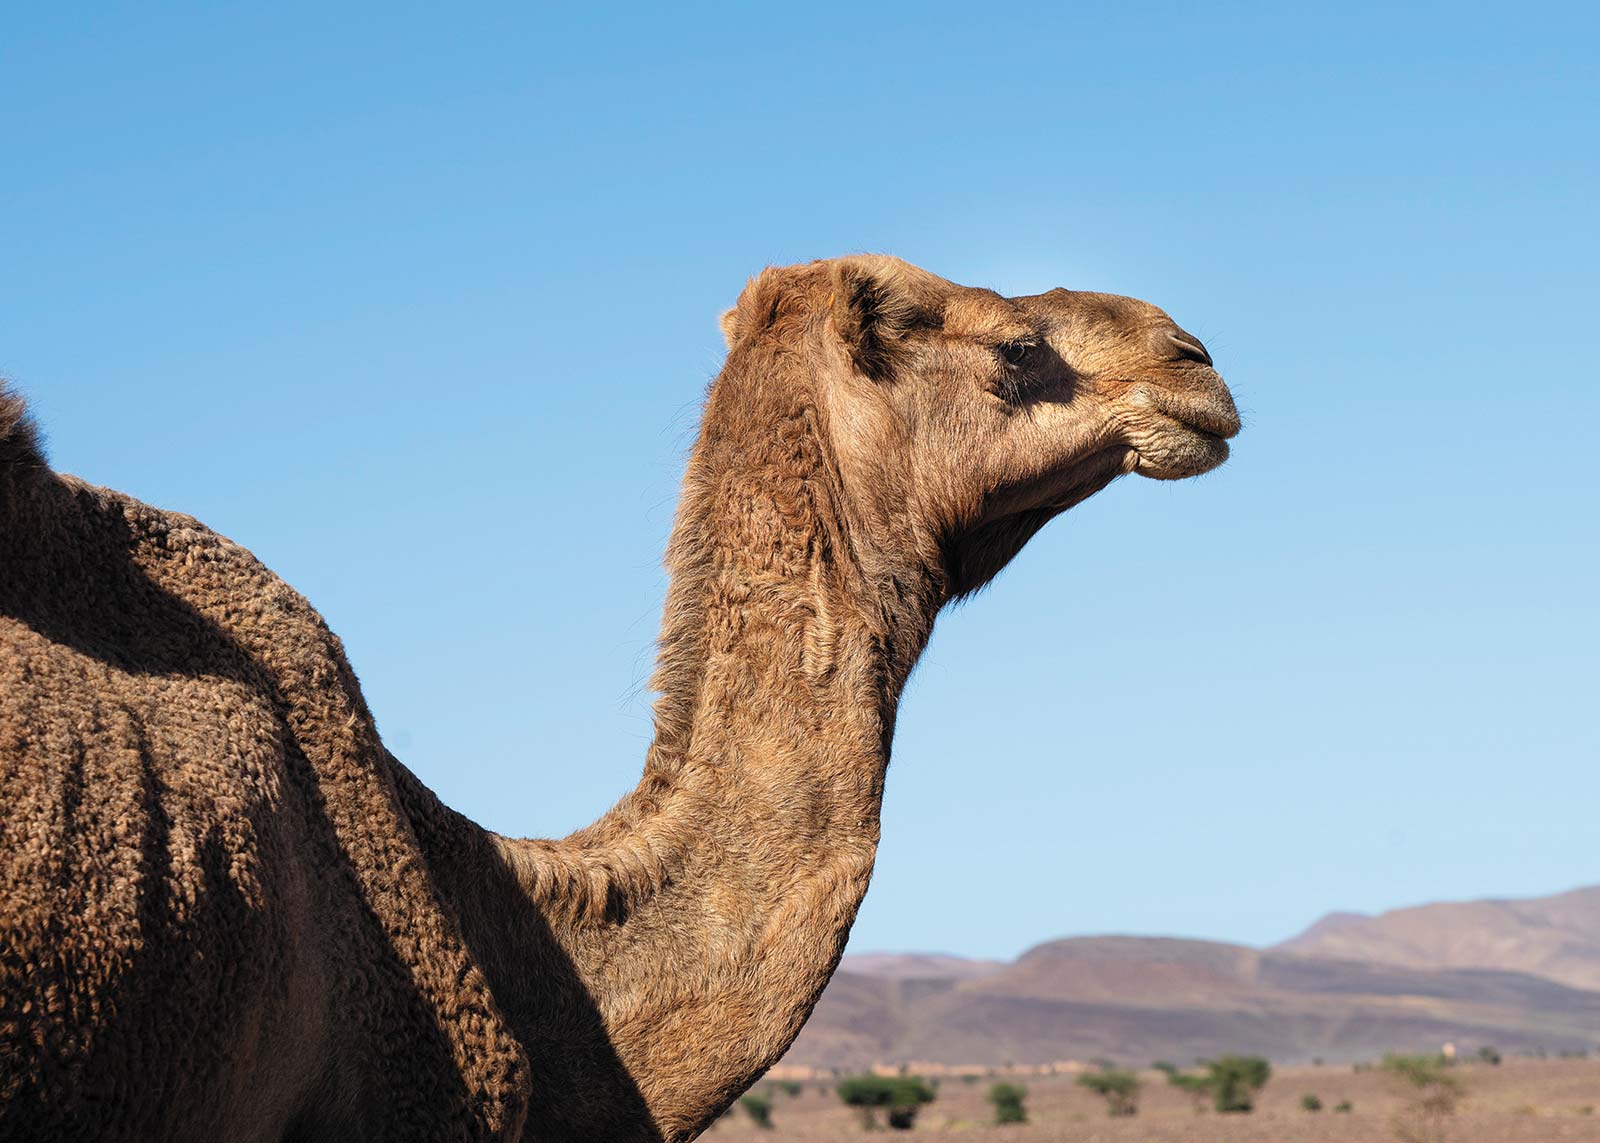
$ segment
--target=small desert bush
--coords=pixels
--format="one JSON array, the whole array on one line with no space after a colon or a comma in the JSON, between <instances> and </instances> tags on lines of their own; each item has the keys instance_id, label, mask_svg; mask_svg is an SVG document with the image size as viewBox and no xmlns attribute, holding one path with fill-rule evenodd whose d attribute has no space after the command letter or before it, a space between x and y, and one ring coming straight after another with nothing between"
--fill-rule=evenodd
<instances>
[{"instance_id":1,"label":"small desert bush","mask_svg":"<svg viewBox=\"0 0 1600 1143\"><path fill-rule=\"evenodd\" d=\"M836 1089L841 1101L859 1111L864 1126L872 1130L876 1125L876 1111L883 1110L890 1128L908 1129L913 1126L920 1106L936 1099L936 1092L919 1077L903 1075L891 1077L863 1075L842 1080Z\"/></svg>"},{"instance_id":2,"label":"small desert bush","mask_svg":"<svg viewBox=\"0 0 1600 1143\"><path fill-rule=\"evenodd\" d=\"M746 1112L759 1128L769 1130L773 1128L771 1115L772 1109L772 1101L767 1096L755 1093L744 1095L739 1101L739 1106Z\"/></svg>"},{"instance_id":3,"label":"small desert bush","mask_svg":"<svg viewBox=\"0 0 1600 1143\"><path fill-rule=\"evenodd\" d=\"M1135 1073L1113 1068L1079 1074L1077 1083L1105 1099L1108 1113L1111 1117L1122 1117L1135 1115L1138 1108L1138 1099L1142 1084Z\"/></svg>"},{"instance_id":4,"label":"small desert bush","mask_svg":"<svg viewBox=\"0 0 1600 1143\"><path fill-rule=\"evenodd\" d=\"M1210 1099L1210 1078L1206 1075L1187 1074L1175 1070L1167 1073L1169 1083L1184 1092L1191 1100L1193 1109L1196 1114L1202 1113Z\"/></svg>"},{"instance_id":5,"label":"small desert bush","mask_svg":"<svg viewBox=\"0 0 1600 1143\"><path fill-rule=\"evenodd\" d=\"M1448 1060L1435 1056L1409 1056L1387 1055L1381 1066L1392 1087L1399 1093L1402 1103L1391 1122L1395 1137L1403 1143L1441 1143L1447 1136L1449 1124L1464 1093L1464 1085Z\"/></svg>"},{"instance_id":6,"label":"small desert bush","mask_svg":"<svg viewBox=\"0 0 1600 1143\"><path fill-rule=\"evenodd\" d=\"M1311 1112L1320 1112L1323 1108L1323 1103L1317 1095L1308 1093L1302 1096L1300 1101L1300 1105L1304 1111Z\"/></svg>"},{"instance_id":7,"label":"small desert bush","mask_svg":"<svg viewBox=\"0 0 1600 1143\"><path fill-rule=\"evenodd\" d=\"M987 1098L995 1107L995 1123L1001 1125L1027 1123L1027 1118L1024 1101L1027 1093L1024 1086L1007 1083L997 1083L990 1088Z\"/></svg>"},{"instance_id":8,"label":"small desert bush","mask_svg":"<svg viewBox=\"0 0 1600 1143\"><path fill-rule=\"evenodd\" d=\"M1253 1111L1255 1097L1270 1079L1271 1069L1269 1062L1261 1056L1236 1056L1228 1055L1208 1062L1208 1082L1215 1109L1220 1113L1247 1113Z\"/></svg>"}]
</instances>

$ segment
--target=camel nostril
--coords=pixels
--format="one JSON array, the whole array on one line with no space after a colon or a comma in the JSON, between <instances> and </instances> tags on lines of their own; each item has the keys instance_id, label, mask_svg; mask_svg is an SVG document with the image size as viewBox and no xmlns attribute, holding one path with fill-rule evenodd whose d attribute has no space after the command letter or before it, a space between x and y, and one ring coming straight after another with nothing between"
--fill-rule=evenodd
<instances>
[{"instance_id":1,"label":"camel nostril","mask_svg":"<svg viewBox=\"0 0 1600 1143\"><path fill-rule=\"evenodd\" d=\"M1182 331L1175 330L1168 333L1168 337L1171 343L1177 347L1181 357L1210 366L1214 364L1211 356L1203 344L1196 338Z\"/></svg>"}]
</instances>

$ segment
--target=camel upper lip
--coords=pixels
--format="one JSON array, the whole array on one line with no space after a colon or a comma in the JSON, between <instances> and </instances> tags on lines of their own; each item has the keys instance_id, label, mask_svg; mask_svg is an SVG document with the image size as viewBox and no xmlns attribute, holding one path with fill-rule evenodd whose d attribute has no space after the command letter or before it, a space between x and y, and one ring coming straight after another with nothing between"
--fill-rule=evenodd
<instances>
[{"instance_id":1,"label":"camel upper lip","mask_svg":"<svg viewBox=\"0 0 1600 1143\"><path fill-rule=\"evenodd\" d=\"M1133 395L1136 402L1191 431L1225 440L1237 435L1241 427L1239 415L1231 397L1220 378L1216 378L1215 384L1199 391L1174 389L1163 386L1140 386Z\"/></svg>"},{"instance_id":2,"label":"camel upper lip","mask_svg":"<svg viewBox=\"0 0 1600 1143\"><path fill-rule=\"evenodd\" d=\"M1223 426L1215 422L1208 424L1200 424L1193 420L1181 418L1175 418L1186 427L1203 436L1220 440L1230 439L1238 433L1239 429L1237 423L1227 426Z\"/></svg>"},{"instance_id":3,"label":"camel upper lip","mask_svg":"<svg viewBox=\"0 0 1600 1143\"><path fill-rule=\"evenodd\" d=\"M1231 398L1224 396L1220 399L1171 398L1159 404L1161 411L1187 428L1223 440L1230 439L1239 433L1242 424Z\"/></svg>"}]
</instances>

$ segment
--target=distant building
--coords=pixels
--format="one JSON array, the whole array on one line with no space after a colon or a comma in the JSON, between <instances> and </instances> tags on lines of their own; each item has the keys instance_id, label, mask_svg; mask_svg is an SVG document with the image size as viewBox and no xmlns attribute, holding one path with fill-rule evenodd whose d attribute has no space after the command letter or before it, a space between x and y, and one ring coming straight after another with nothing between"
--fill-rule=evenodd
<instances>
[{"instance_id":1,"label":"distant building","mask_svg":"<svg viewBox=\"0 0 1600 1143\"><path fill-rule=\"evenodd\" d=\"M766 1074L766 1078L781 1080L803 1081L824 1078L821 1070L810 1066L780 1064L769 1069Z\"/></svg>"}]
</instances>

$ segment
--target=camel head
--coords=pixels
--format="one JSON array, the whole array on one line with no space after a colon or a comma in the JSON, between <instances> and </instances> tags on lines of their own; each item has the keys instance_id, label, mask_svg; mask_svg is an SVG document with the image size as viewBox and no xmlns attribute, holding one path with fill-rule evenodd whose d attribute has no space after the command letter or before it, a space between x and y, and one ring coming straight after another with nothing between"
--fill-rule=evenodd
<instances>
[{"instance_id":1,"label":"camel head","mask_svg":"<svg viewBox=\"0 0 1600 1143\"><path fill-rule=\"evenodd\" d=\"M1009 299L987 289L961 286L889 256L852 256L795 267L770 269L753 279L723 322L732 364L740 351L778 350L814 363L808 379L855 527L879 549L915 548L939 562L948 597L971 592L995 575L1049 519L1129 472L1166 480L1198 475L1223 464L1240 423L1232 398L1201 342L1153 305L1132 298L1063 289Z\"/></svg>"}]
</instances>

